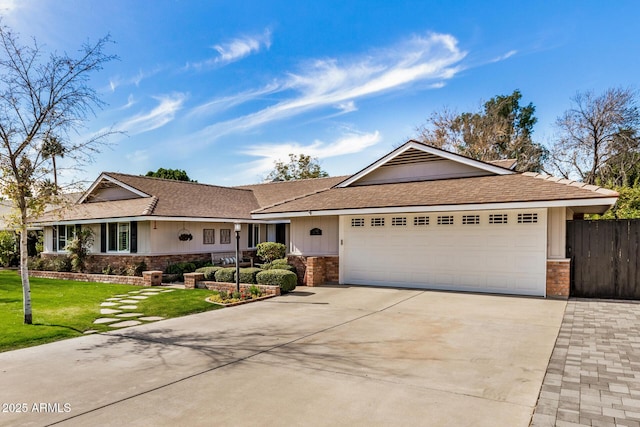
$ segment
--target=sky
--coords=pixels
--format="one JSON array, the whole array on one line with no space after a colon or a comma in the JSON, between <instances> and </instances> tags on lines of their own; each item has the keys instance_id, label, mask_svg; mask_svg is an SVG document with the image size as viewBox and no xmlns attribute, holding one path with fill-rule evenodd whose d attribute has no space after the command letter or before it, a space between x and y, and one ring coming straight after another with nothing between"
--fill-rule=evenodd
<instances>
[{"instance_id":1,"label":"sky","mask_svg":"<svg viewBox=\"0 0 640 427\"><path fill-rule=\"evenodd\" d=\"M610 87L637 87L640 70L639 1L466 1L232 0L0 0L2 23L18 33L23 44L35 39L44 51L76 54L82 45L108 35L115 41L104 52L119 57L91 76L91 84L105 103L72 138L83 138L108 128L119 132L109 137L109 145L79 172L63 172L63 179L95 180L102 171L141 174L160 168L182 169L198 182L221 185L239 185L261 182L273 168L274 162L301 153L314 156L331 176L354 174L412 137L432 113L447 108L456 112L475 111L489 98L521 90L523 104L533 103L537 111L533 139L548 146L554 142L556 118L571 107L571 99L578 91L600 93Z\"/></svg>"}]
</instances>

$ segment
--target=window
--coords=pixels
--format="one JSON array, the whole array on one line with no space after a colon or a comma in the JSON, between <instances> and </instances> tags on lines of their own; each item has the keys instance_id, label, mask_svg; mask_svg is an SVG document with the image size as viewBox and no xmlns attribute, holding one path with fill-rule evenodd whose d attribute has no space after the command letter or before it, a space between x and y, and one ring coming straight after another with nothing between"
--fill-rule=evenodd
<instances>
[{"instance_id":1,"label":"window","mask_svg":"<svg viewBox=\"0 0 640 427\"><path fill-rule=\"evenodd\" d=\"M414 226L424 226L429 225L429 217L427 216L416 216L418 217L414 217L413 222Z\"/></svg>"},{"instance_id":2,"label":"window","mask_svg":"<svg viewBox=\"0 0 640 427\"><path fill-rule=\"evenodd\" d=\"M490 214L489 217L489 224L507 224L508 222L508 215L506 214Z\"/></svg>"},{"instance_id":3,"label":"window","mask_svg":"<svg viewBox=\"0 0 640 427\"><path fill-rule=\"evenodd\" d=\"M519 224L530 223L536 223L538 222L538 218L537 213L519 213L518 216L518 222Z\"/></svg>"},{"instance_id":4,"label":"window","mask_svg":"<svg viewBox=\"0 0 640 427\"><path fill-rule=\"evenodd\" d=\"M480 224L480 216L478 215L463 215L462 218L462 224L465 225L474 225Z\"/></svg>"},{"instance_id":5,"label":"window","mask_svg":"<svg viewBox=\"0 0 640 427\"><path fill-rule=\"evenodd\" d=\"M438 216L437 219L437 224L440 225L453 225L454 223L454 217L451 215L444 215L442 216Z\"/></svg>"},{"instance_id":6,"label":"window","mask_svg":"<svg viewBox=\"0 0 640 427\"><path fill-rule=\"evenodd\" d=\"M121 222L119 223L107 223L107 252L129 252L130 248L130 222Z\"/></svg>"},{"instance_id":7,"label":"window","mask_svg":"<svg viewBox=\"0 0 640 427\"><path fill-rule=\"evenodd\" d=\"M230 244L231 242L231 229L221 229L220 232L220 244Z\"/></svg>"},{"instance_id":8,"label":"window","mask_svg":"<svg viewBox=\"0 0 640 427\"><path fill-rule=\"evenodd\" d=\"M248 224L248 247L251 248L256 247L259 242L260 244L260 224Z\"/></svg>"},{"instance_id":9,"label":"window","mask_svg":"<svg viewBox=\"0 0 640 427\"><path fill-rule=\"evenodd\" d=\"M392 220L392 226L406 226L407 224L407 218L405 217L393 217Z\"/></svg>"},{"instance_id":10,"label":"window","mask_svg":"<svg viewBox=\"0 0 640 427\"><path fill-rule=\"evenodd\" d=\"M53 251L64 251L67 243L74 238L76 233L81 227L77 225L59 225L53 227Z\"/></svg>"},{"instance_id":11,"label":"window","mask_svg":"<svg viewBox=\"0 0 640 427\"><path fill-rule=\"evenodd\" d=\"M364 227L365 223L364 218L352 218L351 221L351 226L354 227Z\"/></svg>"},{"instance_id":12,"label":"window","mask_svg":"<svg viewBox=\"0 0 640 427\"><path fill-rule=\"evenodd\" d=\"M380 227L385 225L385 218L381 217L376 217L378 218L371 218L371 226L374 227Z\"/></svg>"},{"instance_id":13,"label":"window","mask_svg":"<svg viewBox=\"0 0 640 427\"><path fill-rule=\"evenodd\" d=\"M215 230L213 229L203 229L203 244L215 244Z\"/></svg>"}]
</instances>

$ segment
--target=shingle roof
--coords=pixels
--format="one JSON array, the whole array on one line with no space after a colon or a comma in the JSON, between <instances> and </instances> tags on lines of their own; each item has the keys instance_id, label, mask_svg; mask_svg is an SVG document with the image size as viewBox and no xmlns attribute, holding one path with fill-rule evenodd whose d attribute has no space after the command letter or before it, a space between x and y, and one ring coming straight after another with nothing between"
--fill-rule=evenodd
<instances>
[{"instance_id":1,"label":"shingle roof","mask_svg":"<svg viewBox=\"0 0 640 427\"><path fill-rule=\"evenodd\" d=\"M279 204L253 212L257 214L374 208L393 207L456 205L567 200L592 199L617 197L617 192L570 181L549 178L535 174L511 174L457 179L453 179L335 188L306 197ZM599 204L594 199L594 205Z\"/></svg>"},{"instance_id":2,"label":"shingle roof","mask_svg":"<svg viewBox=\"0 0 640 427\"><path fill-rule=\"evenodd\" d=\"M269 182L258 184L240 186L235 188L245 189L253 191L256 198L262 208L291 199L311 194L328 189L347 179L350 176L339 176L337 177L331 177L290 181Z\"/></svg>"}]
</instances>

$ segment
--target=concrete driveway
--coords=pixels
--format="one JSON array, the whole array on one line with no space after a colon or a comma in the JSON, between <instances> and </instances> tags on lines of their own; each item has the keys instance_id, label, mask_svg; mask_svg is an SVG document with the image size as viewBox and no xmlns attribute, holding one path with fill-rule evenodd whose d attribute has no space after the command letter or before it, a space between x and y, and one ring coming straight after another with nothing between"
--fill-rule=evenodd
<instances>
[{"instance_id":1,"label":"concrete driveway","mask_svg":"<svg viewBox=\"0 0 640 427\"><path fill-rule=\"evenodd\" d=\"M566 301L397 289L335 286L315 288L299 287L294 293L266 301L130 328L103 335L94 335L0 354L0 425L39 425L58 424L66 426L253 425L291 426L296 425L385 425L528 426L561 322ZM24 404L25 412L17 413L15 404Z\"/></svg>"}]
</instances>

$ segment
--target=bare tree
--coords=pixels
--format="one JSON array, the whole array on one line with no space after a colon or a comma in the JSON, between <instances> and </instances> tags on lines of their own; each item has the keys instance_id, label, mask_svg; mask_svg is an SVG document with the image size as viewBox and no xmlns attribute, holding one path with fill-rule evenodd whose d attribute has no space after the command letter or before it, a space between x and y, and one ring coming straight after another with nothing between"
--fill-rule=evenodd
<instances>
[{"instance_id":1,"label":"bare tree","mask_svg":"<svg viewBox=\"0 0 640 427\"><path fill-rule=\"evenodd\" d=\"M76 131L95 110L103 105L96 92L88 84L90 74L101 69L105 63L115 58L102 52L110 40L108 36L93 44L83 45L77 58L65 54L51 53L45 56L35 39L31 45L22 45L17 35L5 26L0 26L0 182L2 193L13 202L17 212L16 225L20 232L20 270L23 289L24 323L32 324L32 311L28 270L27 233L28 221L38 216L55 195L46 177L50 172L45 159L49 154L44 140L50 135L58 135L59 148L74 164L89 161L93 153L97 152L107 133L103 133L82 141L70 137L70 132Z\"/></svg>"},{"instance_id":2,"label":"bare tree","mask_svg":"<svg viewBox=\"0 0 640 427\"><path fill-rule=\"evenodd\" d=\"M640 128L640 112L638 108L637 92L629 88L609 88L601 96L591 92L577 93L572 99L572 107L557 119L556 125L559 131L559 137L551 152L551 162L554 172L566 177L576 177L589 184L604 183L611 185L628 185L630 173L637 167L640 156L640 139L638 135Z\"/></svg>"}]
</instances>

